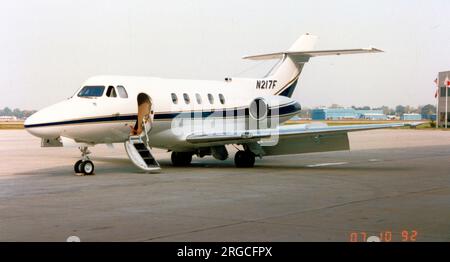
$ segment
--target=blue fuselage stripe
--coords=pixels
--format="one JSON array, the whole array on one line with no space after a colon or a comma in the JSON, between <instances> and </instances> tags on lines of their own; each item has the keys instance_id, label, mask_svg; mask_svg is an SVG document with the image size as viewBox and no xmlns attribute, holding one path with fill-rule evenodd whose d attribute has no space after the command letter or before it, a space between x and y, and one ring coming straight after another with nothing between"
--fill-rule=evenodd
<instances>
[{"instance_id":1,"label":"blue fuselage stripe","mask_svg":"<svg viewBox=\"0 0 450 262\"><path fill-rule=\"evenodd\" d=\"M199 111L188 112L166 113L155 113L154 120L168 120L173 119L177 117L186 118L202 118L215 117L219 118L232 117L238 117L242 116L247 117L249 116L249 108L238 108L236 109L227 110ZM122 121L137 121L137 115L124 115L122 116L102 117L94 118L80 119L57 122L36 124L29 125L25 125L25 128L30 128L43 127L65 125L81 124L94 123L109 122ZM288 115L299 111L302 109L298 103L291 103L274 109L270 109L268 113L268 117ZM278 109L278 112L275 110Z\"/></svg>"}]
</instances>

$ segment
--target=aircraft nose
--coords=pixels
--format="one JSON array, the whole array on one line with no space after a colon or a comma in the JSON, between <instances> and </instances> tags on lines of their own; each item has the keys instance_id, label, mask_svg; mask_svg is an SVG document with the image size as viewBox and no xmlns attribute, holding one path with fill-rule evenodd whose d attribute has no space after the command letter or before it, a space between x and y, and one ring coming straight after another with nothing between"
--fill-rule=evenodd
<instances>
[{"instance_id":1,"label":"aircraft nose","mask_svg":"<svg viewBox=\"0 0 450 262\"><path fill-rule=\"evenodd\" d=\"M51 126L52 119L55 119L55 115L59 112L52 109L55 107L53 106L46 108L37 112L25 120L24 125L25 129L31 134L37 137L42 138L55 138L59 137L59 132L56 128Z\"/></svg>"},{"instance_id":2,"label":"aircraft nose","mask_svg":"<svg viewBox=\"0 0 450 262\"><path fill-rule=\"evenodd\" d=\"M37 119L36 115L39 113L37 112L27 118L24 123L24 127L28 130L28 128L36 124L36 117Z\"/></svg>"},{"instance_id":3,"label":"aircraft nose","mask_svg":"<svg viewBox=\"0 0 450 262\"><path fill-rule=\"evenodd\" d=\"M34 114L26 119L24 125L25 129L31 134L37 137L44 137L45 135L45 133L41 126L42 122L42 115L39 111Z\"/></svg>"}]
</instances>

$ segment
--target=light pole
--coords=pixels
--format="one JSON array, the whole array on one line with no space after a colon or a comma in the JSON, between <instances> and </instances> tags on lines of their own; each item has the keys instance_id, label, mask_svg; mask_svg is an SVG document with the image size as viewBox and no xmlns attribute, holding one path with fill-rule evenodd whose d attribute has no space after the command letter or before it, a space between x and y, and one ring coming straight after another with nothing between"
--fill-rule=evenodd
<instances>
[{"instance_id":1,"label":"light pole","mask_svg":"<svg viewBox=\"0 0 450 262\"><path fill-rule=\"evenodd\" d=\"M435 122L436 126L436 129L440 128L439 127L439 101L440 97L439 82L439 74L437 79L436 77L435 82L437 89L435 96L436 99L437 97L436 104L436 112L435 110L436 116Z\"/></svg>"},{"instance_id":2,"label":"light pole","mask_svg":"<svg viewBox=\"0 0 450 262\"><path fill-rule=\"evenodd\" d=\"M445 83L444 81L446 91L445 96L446 96L445 103L446 103L445 106L445 127L447 130L448 124L448 90L450 86L450 82L448 76L448 74L445 79Z\"/></svg>"}]
</instances>

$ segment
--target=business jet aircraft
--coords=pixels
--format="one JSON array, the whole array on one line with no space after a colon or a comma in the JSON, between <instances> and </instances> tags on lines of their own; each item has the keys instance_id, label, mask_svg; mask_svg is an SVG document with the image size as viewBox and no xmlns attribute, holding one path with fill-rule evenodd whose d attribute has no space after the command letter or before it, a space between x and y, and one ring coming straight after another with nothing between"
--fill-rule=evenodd
<instances>
[{"instance_id":1,"label":"business jet aircraft","mask_svg":"<svg viewBox=\"0 0 450 262\"><path fill-rule=\"evenodd\" d=\"M301 109L300 103L291 98L304 65L312 58L319 56L369 53L383 52L375 48L318 51L313 49L317 36L307 34L300 37L291 48L283 52L243 57L252 60L266 60L279 59L278 63L265 77L256 79L240 78L227 78L223 81L203 81L166 79L149 77L99 76L88 79L74 95L69 99L41 110L26 120L25 127L30 133L42 139L41 147L60 147L74 143L78 145L82 154L81 159L74 166L74 172L89 175L94 173L94 164L89 158L89 147L99 144L124 143L129 158L139 168L148 172L160 170L160 166L151 153L152 148L163 148L172 152L171 160L174 166L187 166L191 163L193 155L200 157L210 155L219 160L226 160L229 156L226 145L234 145L241 148L235 155L235 166L240 167L254 167L256 157L344 150L349 150L348 132L409 125L405 123L342 126L336 127L315 124L289 125L281 125L299 113Z\"/></svg>"}]
</instances>

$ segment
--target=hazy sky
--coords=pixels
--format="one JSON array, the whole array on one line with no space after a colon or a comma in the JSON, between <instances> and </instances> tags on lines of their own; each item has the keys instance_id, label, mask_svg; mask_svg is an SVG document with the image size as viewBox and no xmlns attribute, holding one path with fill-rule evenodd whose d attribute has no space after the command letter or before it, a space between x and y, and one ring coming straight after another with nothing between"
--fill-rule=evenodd
<instances>
[{"instance_id":1,"label":"hazy sky","mask_svg":"<svg viewBox=\"0 0 450 262\"><path fill-rule=\"evenodd\" d=\"M439 71L450 70L450 0L375 0L371 1L353 0L329 0L255 1L229 0L225 1L197 0L160 1L136 0L0 0L0 108L7 106L25 109L38 109L71 96L87 77L102 74L137 75L165 77L220 80L227 76L261 76L269 69L270 62L254 67L259 63L240 60L243 55L285 50L302 34L308 32L321 36L316 49L354 48L374 46L387 51L382 54L315 58L306 66L294 96L304 105L311 107L335 103L347 106L356 105L368 105L373 106L405 104L414 105L435 103L433 81ZM240 74L249 68L254 69Z\"/></svg>"}]
</instances>

